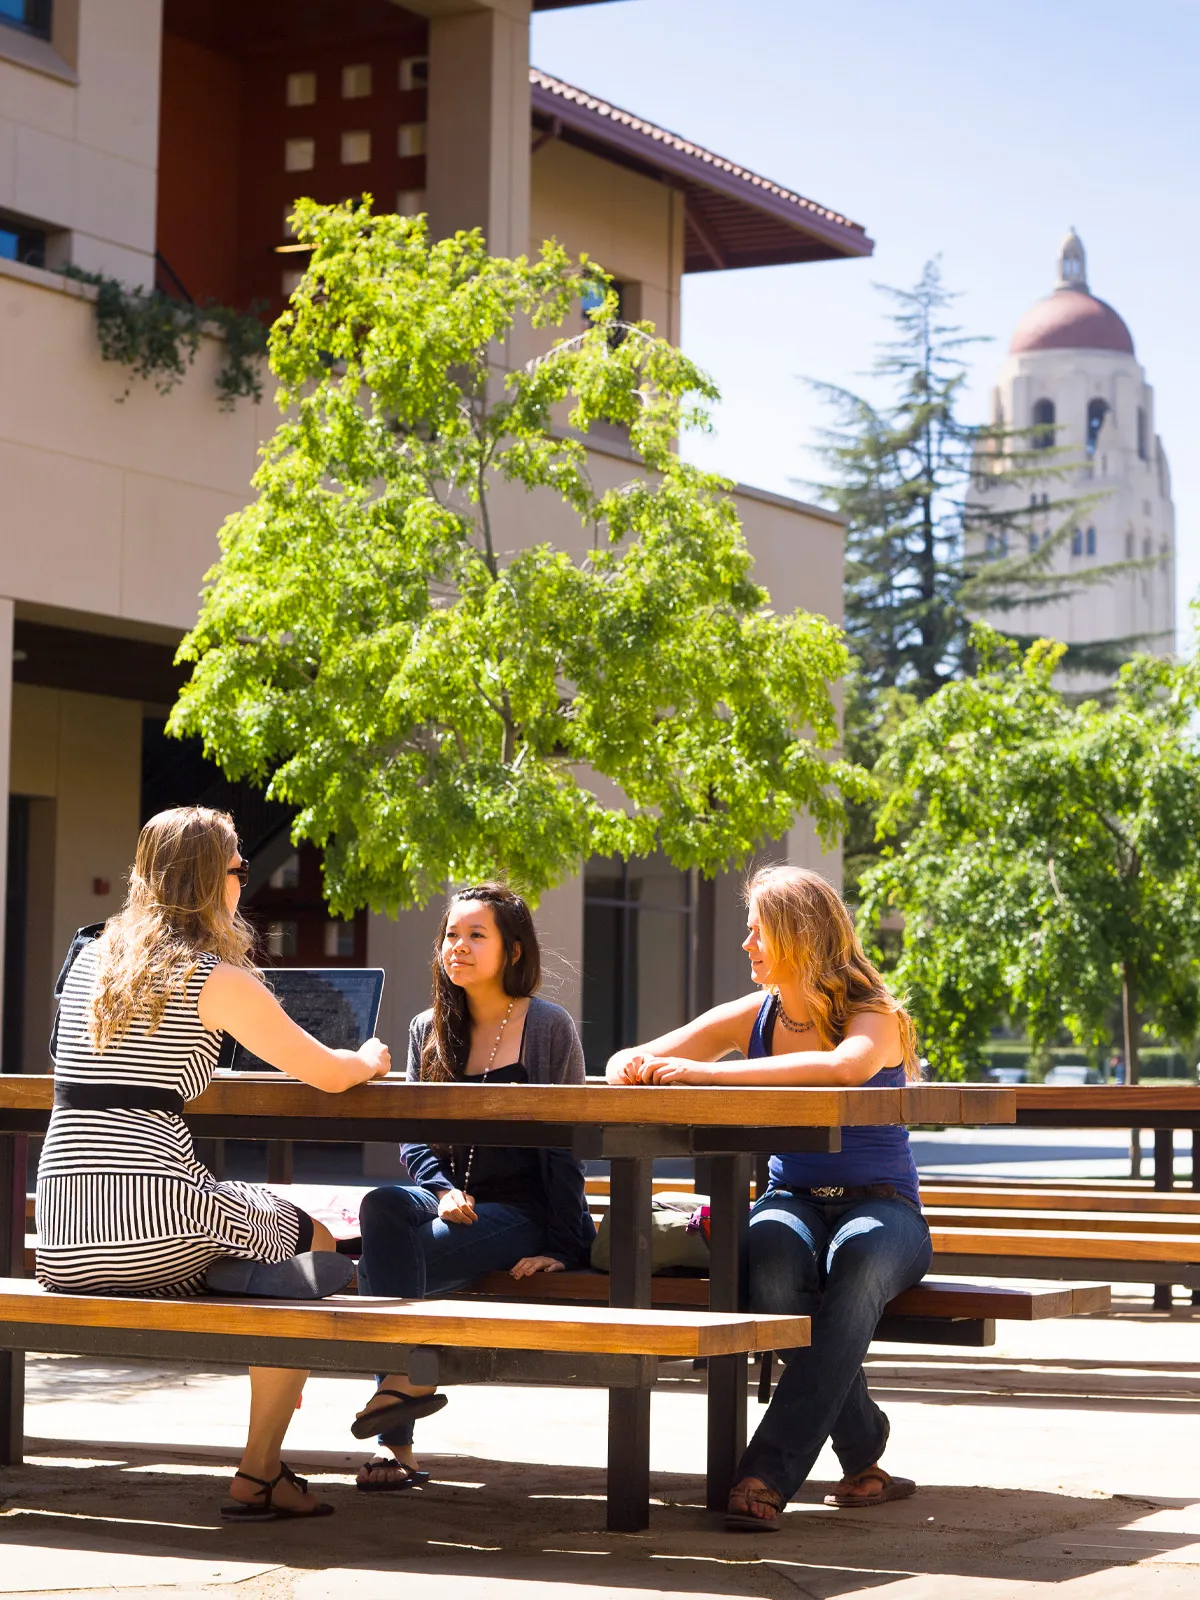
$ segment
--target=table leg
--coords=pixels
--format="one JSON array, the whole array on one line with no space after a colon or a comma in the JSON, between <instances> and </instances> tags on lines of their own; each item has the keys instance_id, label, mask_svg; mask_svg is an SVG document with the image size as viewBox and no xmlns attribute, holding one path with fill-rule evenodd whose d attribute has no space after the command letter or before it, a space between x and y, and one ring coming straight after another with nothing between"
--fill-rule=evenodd
<instances>
[{"instance_id":1,"label":"table leg","mask_svg":"<svg viewBox=\"0 0 1200 1600\"><path fill-rule=\"evenodd\" d=\"M267 1182L290 1186L293 1182L294 1160L294 1141L272 1140L267 1143Z\"/></svg>"},{"instance_id":2,"label":"table leg","mask_svg":"<svg viewBox=\"0 0 1200 1600\"><path fill-rule=\"evenodd\" d=\"M1165 1191L1173 1188L1174 1178L1173 1128L1155 1128L1154 1133L1154 1190ZM1169 1283L1154 1284L1153 1293L1153 1304L1155 1309L1171 1309L1173 1288Z\"/></svg>"},{"instance_id":3,"label":"table leg","mask_svg":"<svg viewBox=\"0 0 1200 1600\"><path fill-rule=\"evenodd\" d=\"M722 1155L712 1157L710 1265L710 1310L737 1311L743 1303L743 1244L748 1214L751 1158L744 1155ZM735 1471L746 1446L747 1360L745 1354L708 1358L707 1506L712 1510L725 1510Z\"/></svg>"},{"instance_id":4,"label":"table leg","mask_svg":"<svg viewBox=\"0 0 1200 1600\"><path fill-rule=\"evenodd\" d=\"M652 1160L647 1157L620 1157L610 1162L610 1305L646 1309L651 1303L651 1256ZM607 1482L607 1529L618 1532L638 1532L649 1527L650 1388L610 1389Z\"/></svg>"},{"instance_id":5,"label":"table leg","mask_svg":"<svg viewBox=\"0 0 1200 1600\"><path fill-rule=\"evenodd\" d=\"M1192 1130L1192 1173L1191 1186L1193 1191L1200 1192L1200 1127ZM1200 1305L1200 1289L1193 1289L1191 1293L1191 1303L1195 1306Z\"/></svg>"},{"instance_id":6,"label":"table leg","mask_svg":"<svg viewBox=\"0 0 1200 1600\"><path fill-rule=\"evenodd\" d=\"M0 1139L0 1257L6 1276L23 1277L28 1141L26 1135L2 1135ZM24 1351L0 1351L0 1465L19 1465L23 1459L24 1415Z\"/></svg>"}]
</instances>

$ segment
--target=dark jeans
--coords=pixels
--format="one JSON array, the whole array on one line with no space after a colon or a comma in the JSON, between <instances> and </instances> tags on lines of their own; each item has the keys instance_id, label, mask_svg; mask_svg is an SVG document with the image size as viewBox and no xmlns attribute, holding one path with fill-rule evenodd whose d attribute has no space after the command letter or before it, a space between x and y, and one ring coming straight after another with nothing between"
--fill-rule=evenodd
<instances>
[{"instance_id":1,"label":"dark jeans","mask_svg":"<svg viewBox=\"0 0 1200 1600\"><path fill-rule=\"evenodd\" d=\"M487 1272L508 1269L525 1256L546 1254L547 1240L545 1221L513 1205L478 1201L475 1224L444 1223L437 1215L438 1197L419 1186L394 1186L373 1190L365 1196L360 1209L362 1252L358 1272L360 1293L412 1299L447 1293L462 1287ZM411 1446L414 1428L408 1423L379 1436L382 1443L392 1447Z\"/></svg>"},{"instance_id":2,"label":"dark jeans","mask_svg":"<svg viewBox=\"0 0 1200 1600\"><path fill-rule=\"evenodd\" d=\"M748 1249L750 1306L753 1310L811 1317L811 1345L785 1354L786 1365L769 1406L739 1465L737 1477L758 1477L788 1501L809 1474L827 1438L831 1440L844 1472L849 1476L876 1462L884 1450L890 1429L887 1418L869 1395L861 1365L886 1304L928 1272L932 1257L928 1226L916 1207L898 1198L821 1202L782 1189L769 1189L751 1212Z\"/></svg>"}]
</instances>

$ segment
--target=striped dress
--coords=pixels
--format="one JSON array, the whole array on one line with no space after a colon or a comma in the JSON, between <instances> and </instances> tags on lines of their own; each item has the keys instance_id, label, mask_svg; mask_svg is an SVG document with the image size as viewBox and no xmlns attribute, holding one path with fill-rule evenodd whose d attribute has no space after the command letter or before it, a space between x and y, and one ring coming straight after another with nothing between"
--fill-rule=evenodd
<instances>
[{"instance_id":1,"label":"striped dress","mask_svg":"<svg viewBox=\"0 0 1200 1600\"><path fill-rule=\"evenodd\" d=\"M58 1291L183 1296L202 1292L205 1269L216 1257L231 1256L277 1263L296 1254L300 1222L291 1203L254 1184L218 1181L196 1159L190 1134L181 1116L160 1109L75 1109L56 1103L40 1157L36 1201L38 1243L36 1277L45 1288ZM203 1028L198 1011L200 991L219 958L203 954L185 989L169 998L160 1026L152 1033L136 1026L101 1054L94 1049L87 1034L87 1009L97 977L97 950L95 942L82 949L67 977L60 1002L55 1073L56 1086L84 1086L73 1097L103 1100L109 1085L115 1101L135 1086L175 1092L188 1101L200 1094L211 1080L223 1035Z\"/></svg>"}]
</instances>

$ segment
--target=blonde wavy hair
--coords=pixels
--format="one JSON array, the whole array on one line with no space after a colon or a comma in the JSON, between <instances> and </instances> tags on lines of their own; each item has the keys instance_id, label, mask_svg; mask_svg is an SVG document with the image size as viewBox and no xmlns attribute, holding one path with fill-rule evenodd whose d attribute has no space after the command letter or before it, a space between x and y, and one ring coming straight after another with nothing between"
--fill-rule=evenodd
<instances>
[{"instance_id":1,"label":"blonde wavy hair","mask_svg":"<svg viewBox=\"0 0 1200 1600\"><path fill-rule=\"evenodd\" d=\"M236 909L231 915L226 904L228 861L239 849L235 826L229 814L199 806L168 809L151 818L141 830L125 903L96 941L98 964L96 985L88 1013L88 1035L97 1052L119 1042L135 1023L152 1034L161 1023L169 998L184 991L203 953L214 953L224 962L252 971L253 930Z\"/></svg>"},{"instance_id":2,"label":"blonde wavy hair","mask_svg":"<svg viewBox=\"0 0 1200 1600\"><path fill-rule=\"evenodd\" d=\"M900 1001L891 993L864 950L844 902L833 886L818 874L805 869L776 865L756 870L745 886L745 902L754 904L760 925L760 937L773 968L793 973L808 996L821 1047L832 1050L842 1040L849 1018L862 1011L892 1014L897 1019L905 1075L912 1080L919 1076L915 1025Z\"/></svg>"}]
</instances>

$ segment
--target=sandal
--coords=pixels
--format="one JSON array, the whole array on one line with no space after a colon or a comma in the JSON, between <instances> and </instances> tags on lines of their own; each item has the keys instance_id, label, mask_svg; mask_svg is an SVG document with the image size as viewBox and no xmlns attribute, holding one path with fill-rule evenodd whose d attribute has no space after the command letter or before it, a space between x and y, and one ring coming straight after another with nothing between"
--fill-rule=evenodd
<instances>
[{"instance_id":1,"label":"sandal","mask_svg":"<svg viewBox=\"0 0 1200 1600\"><path fill-rule=\"evenodd\" d=\"M356 1479L356 1488L361 1492L400 1492L430 1482L430 1473L411 1466L392 1457L377 1456L363 1464L369 1473L376 1468L385 1468L399 1472L402 1476L397 1479L374 1478L369 1476L366 1480Z\"/></svg>"},{"instance_id":2,"label":"sandal","mask_svg":"<svg viewBox=\"0 0 1200 1600\"><path fill-rule=\"evenodd\" d=\"M728 1509L725 1518L726 1527L732 1530L758 1533L777 1530L781 1523L783 1511L783 1501L776 1491L760 1480L751 1477L742 1479L731 1489ZM754 1505L768 1507L771 1512L771 1516L758 1516L753 1509ZM741 1501L745 1507L744 1512L734 1509L734 1500Z\"/></svg>"},{"instance_id":3,"label":"sandal","mask_svg":"<svg viewBox=\"0 0 1200 1600\"><path fill-rule=\"evenodd\" d=\"M448 1404L446 1395L435 1393L424 1396L415 1396L391 1389L377 1389L376 1396L385 1395L395 1400L395 1404L368 1410L356 1418L351 1425L351 1433L359 1440L387 1432L403 1423L414 1422L438 1412Z\"/></svg>"},{"instance_id":4,"label":"sandal","mask_svg":"<svg viewBox=\"0 0 1200 1600\"><path fill-rule=\"evenodd\" d=\"M290 1519L299 1520L332 1515L335 1509L331 1503L320 1502L311 1510L305 1511L274 1505L272 1492L280 1482L285 1480L303 1493L308 1490L308 1481L293 1472L286 1464L281 1462L281 1471L271 1480L264 1480L238 1469L234 1475L260 1486L261 1499L249 1502L231 1501L221 1507L221 1518L234 1522L253 1522Z\"/></svg>"},{"instance_id":5,"label":"sandal","mask_svg":"<svg viewBox=\"0 0 1200 1600\"><path fill-rule=\"evenodd\" d=\"M842 1481L846 1485L864 1484L874 1480L880 1484L879 1492L866 1495L848 1495L844 1493L833 1492L824 1496L824 1505L842 1508L870 1507L910 1497L916 1492L917 1484L912 1480L892 1476L879 1467L873 1467L856 1474L846 1476Z\"/></svg>"}]
</instances>

